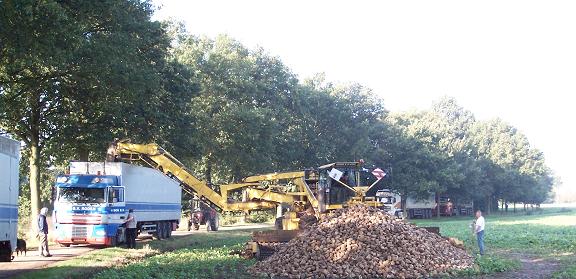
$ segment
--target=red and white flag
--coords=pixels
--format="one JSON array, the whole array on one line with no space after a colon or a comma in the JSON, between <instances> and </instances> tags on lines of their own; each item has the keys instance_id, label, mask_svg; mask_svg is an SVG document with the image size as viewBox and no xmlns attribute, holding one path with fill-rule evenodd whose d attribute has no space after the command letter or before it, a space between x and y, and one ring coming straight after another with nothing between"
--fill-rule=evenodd
<instances>
[{"instance_id":1,"label":"red and white flag","mask_svg":"<svg viewBox=\"0 0 576 279\"><path fill-rule=\"evenodd\" d=\"M381 179L385 177L386 175L386 174L382 169L378 168L377 168L373 170L372 173L377 179Z\"/></svg>"}]
</instances>

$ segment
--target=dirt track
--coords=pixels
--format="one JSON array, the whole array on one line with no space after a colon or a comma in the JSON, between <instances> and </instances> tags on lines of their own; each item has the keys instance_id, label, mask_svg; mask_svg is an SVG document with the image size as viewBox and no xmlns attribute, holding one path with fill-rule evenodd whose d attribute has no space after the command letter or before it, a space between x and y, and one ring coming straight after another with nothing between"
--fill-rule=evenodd
<instances>
[{"instance_id":1,"label":"dirt track","mask_svg":"<svg viewBox=\"0 0 576 279\"><path fill-rule=\"evenodd\" d=\"M551 278L553 273L561 267L560 263L556 260L540 257L536 255L512 253L506 255L513 259L520 260L521 266L518 270L479 277L483 279L515 279L519 278L530 279L544 279Z\"/></svg>"},{"instance_id":2,"label":"dirt track","mask_svg":"<svg viewBox=\"0 0 576 279\"><path fill-rule=\"evenodd\" d=\"M61 261L68 260L86 253L95 249L99 249L99 247L94 247L86 245L82 245L78 246L64 247L52 246L49 248L53 256L54 257L43 257L39 256L36 247L28 247L27 256L18 256L11 262L0 262L0 278L6 278L38 269L44 268ZM272 225L266 224L246 224L248 225L226 226L221 227L220 230L224 231L250 229L267 229L272 228ZM189 235L195 233L206 233L205 229L201 228L199 232L175 231L172 235ZM142 239L137 240L141 242L149 241L151 237L145 237Z\"/></svg>"},{"instance_id":3,"label":"dirt track","mask_svg":"<svg viewBox=\"0 0 576 279\"><path fill-rule=\"evenodd\" d=\"M65 247L52 246L49 248L53 256L54 257L45 257L39 256L38 250L29 250L33 247L30 246L26 256L21 255L16 257L12 262L0 262L0 278L6 278L25 272L43 268L57 262L70 259L95 249L94 247L86 246Z\"/></svg>"}]
</instances>

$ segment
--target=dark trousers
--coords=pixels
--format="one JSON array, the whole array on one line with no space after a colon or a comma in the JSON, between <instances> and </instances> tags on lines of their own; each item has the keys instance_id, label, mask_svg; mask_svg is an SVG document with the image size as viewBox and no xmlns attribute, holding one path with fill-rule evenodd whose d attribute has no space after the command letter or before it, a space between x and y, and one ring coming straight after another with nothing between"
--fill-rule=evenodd
<instances>
[{"instance_id":1,"label":"dark trousers","mask_svg":"<svg viewBox=\"0 0 576 279\"><path fill-rule=\"evenodd\" d=\"M40 232L39 235L40 246L39 247L39 254L42 255L49 255L50 253L48 247L48 241L47 234Z\"/></svg>"},{"instance_id":2,"label":"dark trousers","mask_svg":"<svg viewBox=\"0 0 576 279\"><path fill-rule=\"evenodd\" d=\"M127 248L136 248L136 240L137 228L127 228L126 231L126 238Z\"/></svg>"}]
</instances>

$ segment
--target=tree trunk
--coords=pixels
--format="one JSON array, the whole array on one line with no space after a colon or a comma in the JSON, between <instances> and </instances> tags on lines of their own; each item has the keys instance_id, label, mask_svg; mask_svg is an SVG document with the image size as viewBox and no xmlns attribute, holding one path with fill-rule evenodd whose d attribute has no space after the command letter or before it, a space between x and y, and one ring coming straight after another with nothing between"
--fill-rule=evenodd
<instances>
[{"instance_id":1,"label":"tree trunk","mask_svg":"<svg viewBox=\"0 0 576 279\"><path fill-rule=\"evenodd\" d=\"M405 193L403 194L401 194L401 203L402 213L404 218L407 218L408 214L406 206L407 204L406 199L407 201L407 194Z\"/></svg>"},{"instance_id":2,"label":"tree trunk","mask_svg":"<svg viewBox=\"0 0 576 279\"><path fill-rule=\"evenodd\" d=\"M440 204L439 195L438 193L435 193L436 207L436 217L439 218L441 214L440 210L441 210Z\"/></svg>"},{"instance_id":3,"label":"tree trunk","mask_svg":"<svg viewBox=\"0 0 576 279\"><path fill-rule=\"evenodd\" d=\"M204 159L205 161L205 166L206 164L205 173L205 179L207 184L210 185L212 184L211 180L212 168L212 161L209 155Z\"/></svg>"},{"instance_id":4,"label":"tree trunk","mask_svg":"<svg viewBox=\"0 0 576 279\"><path fill-rule=\"evenodd\" d=\"M31 232L34 234L38 229L36 220L39 213L40 205L40 168L39 164L40 162L40 148L37 142L33 142L30 146L29 168L30 170L30 189L31 211L30 218Z\"/></svg>"},{"instance_id":5,"label":"tree trunk","mask_svg":"<svg viewBox=\"0 0 576 279\"><path fill-rule=\"evenodd\" d=\"M88 162L89 160L89 150L84 146L78 146L76 152L77 150L77 156L79 161L84 162Z\"/></svg>"}]
</instances>

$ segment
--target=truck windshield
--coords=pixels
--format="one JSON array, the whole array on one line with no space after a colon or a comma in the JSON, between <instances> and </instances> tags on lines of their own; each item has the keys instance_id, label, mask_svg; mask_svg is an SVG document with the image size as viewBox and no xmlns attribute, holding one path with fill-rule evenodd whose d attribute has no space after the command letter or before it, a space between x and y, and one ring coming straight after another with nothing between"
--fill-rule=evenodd
<instances>
[{"instance_id":1,"label":"truck windshield","mask_svg":"<svg viewBox=\"0 0 576 279\"><path fill-rule=\"evenodd\" d=\"M104 188L88 188L72 187L70 188L60 188L59 194L58 201L65 202L81 202L100 203L104 202Z\"/></svg>"}]
</instances>

